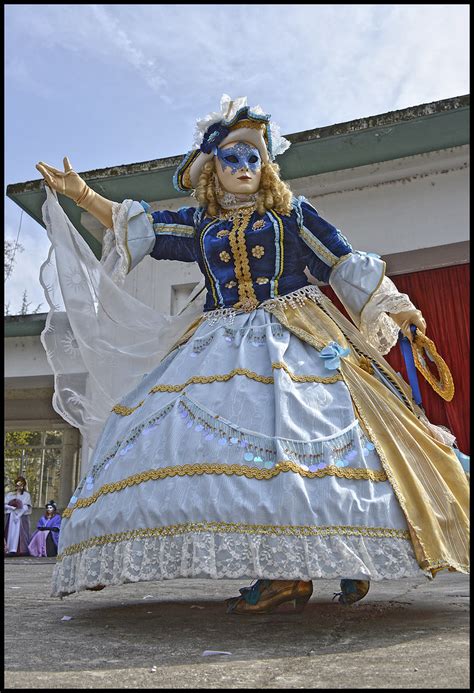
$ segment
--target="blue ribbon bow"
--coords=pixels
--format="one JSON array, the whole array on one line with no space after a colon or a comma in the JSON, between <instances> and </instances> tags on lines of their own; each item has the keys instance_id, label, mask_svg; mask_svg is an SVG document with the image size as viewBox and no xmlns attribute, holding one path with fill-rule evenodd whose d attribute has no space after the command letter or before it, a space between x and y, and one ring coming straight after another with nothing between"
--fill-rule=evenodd
<instances>
[{"instance_id":1,"label":"blue ribbon bow","mask_svg":"<svg viewBox=\"0 0 474 693\"><path fill-rule=\"evenodd\" d=\"M325 347L319 352L319 356L325 360L324 367L329 370L334 370L340 367L340 358L349 355L351 349L347 348L344 348L336 342L332 341Z\"/></svg>"}]
</instances>

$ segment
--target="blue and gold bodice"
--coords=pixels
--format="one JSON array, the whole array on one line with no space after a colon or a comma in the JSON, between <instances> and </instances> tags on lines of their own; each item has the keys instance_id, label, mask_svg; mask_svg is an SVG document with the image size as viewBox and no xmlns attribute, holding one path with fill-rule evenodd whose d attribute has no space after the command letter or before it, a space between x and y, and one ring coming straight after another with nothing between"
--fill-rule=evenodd
<instances>
[{"instance_id":1,"label":"blue and gold bodice","mask_svg":"<svg viewBox=\"0 0 474 693\"><path fill-rule=\"evenodd\" d=\"M153 258L197 262L205 278L207 293L205 311L226 307L247 310L252 310L265 300L290 293L309 283L304 271L306 266L316 279L327 282L332 271L340 260L352 252L352 247L339 230L320 216L314 207L303 198L294 198L290 215L283 215L271 210L262 215L251 209L243 208L220 218L208 217L202 208L185 207L177 211L158 211L146 214L155 235L155 242L150 254Z\"/></svg>"}]
</instances>

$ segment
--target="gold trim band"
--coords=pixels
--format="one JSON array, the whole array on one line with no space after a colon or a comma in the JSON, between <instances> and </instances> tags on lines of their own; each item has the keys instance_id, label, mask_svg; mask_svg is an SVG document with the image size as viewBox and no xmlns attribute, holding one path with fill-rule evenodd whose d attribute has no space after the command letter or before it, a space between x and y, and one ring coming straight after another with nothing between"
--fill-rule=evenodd
<instances>
[{"instance_id":1,"label":"gold trim band","mask_svg":"<svg viewBox=\"0 0 474 693\"><path fill-rule=\"evenodd\" d=\"M237 523L211 522L193 522L154 528L138 529L91 538L82 542L69 546L57 557L57 561L86 549L113 543L118 543L139 538L143 539L160 536L167 537L192 532L232 533L303 537L320 536L362 536L376 538L396 538L404 540L410 540L410 535L408 531L389 528L357 526L302 526L284 525L278 526Z\"/></svg>"},{"instance_id":2,"label":"gold trim band","mask_svg":"<svg viewBox=\"0 0 474 693\"><path fill-rule=\"evenodd\" d=\"M188 386L192 384L209 384L215 382L227 382L237 375L244 376L255 381L267 384L273 384L274 380L273 376L263 376L247 369L237 368L226 374L220 374L205 376L191 376L185 383L173 385L165 384L155 386L150 390L148 394L152 394L158 392L181 392ZM284 370L287 374L294 382L303 383L318 383L331 384L342 380L342 376L339 372L331 376L297 375L291 372L286 364L279 362L272 362L272 369L276 370L279 369ZM115 405L111 411L119 415L124 416L130 415L143 404L145 400L142 400L140 403L132 407L128 407L124 405Z\"/></svg>"},{"instance_id":3,"label":"gold trim band","mask_svg":"<svg viewBox=\"0 0 474 693\"><path fill-rule=\"evenodd\" d=\"M63 513L63 517L70 517L74 510L87 507L95 503L101 496L123 490L128 487L134 486L152 480L158 480L178 476L192 476L206 474L224 474L228 476L244 476L249 479L268 480L273 478L284 472L293 472L310 479L331 476L348 479L368 480L374 482L384 482L388 480L385 471L372 470L364 468L338 467L333 465L312 472L303 468L291 461L280 461L271 469L256 468L238 464L220 464L212 463L190 464L164 467L150 470L133 475L117 482L105 484L90 497L79 499L72 508L66 508Z\"/></svg>"}]
</instances>

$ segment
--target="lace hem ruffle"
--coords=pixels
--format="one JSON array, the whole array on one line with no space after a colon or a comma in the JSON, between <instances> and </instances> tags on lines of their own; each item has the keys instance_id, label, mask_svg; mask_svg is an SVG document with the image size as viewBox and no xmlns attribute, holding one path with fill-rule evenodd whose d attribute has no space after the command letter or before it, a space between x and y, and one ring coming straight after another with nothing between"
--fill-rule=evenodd
<instances>
[{"instance_id":1,"label":"lace hem ruffle","mask_svg":"<svg viewBox=\"0 0 474 693\"><path fill-rule=\"evenodd\" d=\"M379 353L383 355L387 354L398 341L399 327L387 313L396 313L408 310L417 310L408 296L399 292L394 284L388 277L384 277L379 287L370 298L363 310L361 315L360 330L363 335L372 346L376 348Z\"/></svg>"},{"instance_id":2,"label":"lace hem ruffle","mask_svg":"<svg viewBox=\"0 0 474 693\"><path fill-rule=\"evenodd\" d=\"M61 596L101 584L112 585L134 582L180 578L247 579L265 578L270 579L332 579L345 578L380 580L427 575L417 564L410 540L395 538L379 538L356 536L275 536L238 533L191 532L182 535L153 537L130 540L88 548L79 553L63 557L56 565L53 576L52 596Z\"/></svg>"}]
</instances>

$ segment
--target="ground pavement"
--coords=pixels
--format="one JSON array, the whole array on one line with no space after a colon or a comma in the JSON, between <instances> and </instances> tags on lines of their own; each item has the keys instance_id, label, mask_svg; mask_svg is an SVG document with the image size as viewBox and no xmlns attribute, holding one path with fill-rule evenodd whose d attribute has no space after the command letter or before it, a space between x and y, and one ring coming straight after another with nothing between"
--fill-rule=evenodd
<instances>
[{"instance_id":1,"label":"ground pavement","mask_svg":"<svg viewBox=\"0 0 474 693\"><path fill-rule=\"evenodd\" d=\"M222 600L235 594L247 581L175 580L122 585L95 592L84 592L61 599L50 597L50 581L55 559L5 558L5 688L67 689L148 688L306 688L335 689L342 688L407 689L469 688L468 609L469 577L457 574L441 573L432 581L401 580L373 583L365 600L348 608L330 600L339 587L337 581L315 581L312 599L301 614L278 614L255 617L227 615ZM205 650L231 652L226 654L203 656Z\"/></svg>"}]
</instances>

